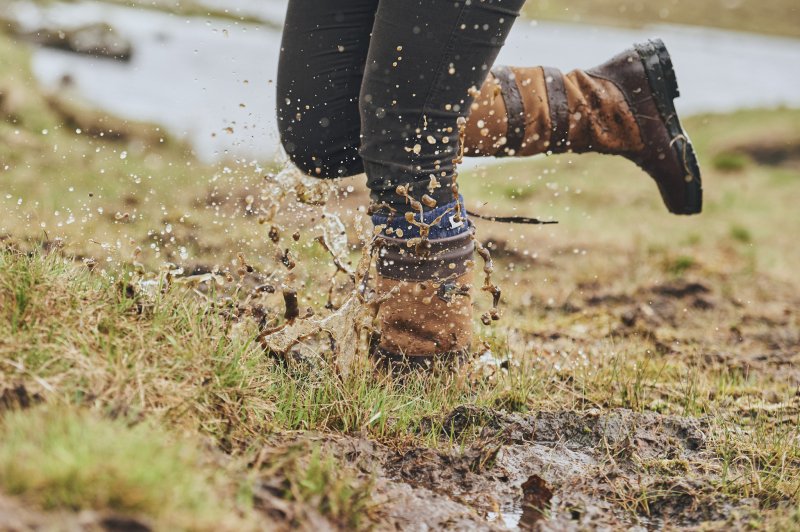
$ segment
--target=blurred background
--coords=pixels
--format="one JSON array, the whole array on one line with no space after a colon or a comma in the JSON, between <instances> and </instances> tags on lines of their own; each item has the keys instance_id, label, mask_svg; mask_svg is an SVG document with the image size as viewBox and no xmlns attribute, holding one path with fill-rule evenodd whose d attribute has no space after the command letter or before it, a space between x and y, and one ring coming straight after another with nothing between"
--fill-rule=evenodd
<instances>
[{"instance_id":1,"label":"blurred background","mask_svg":"<svg viewBox=\"0 0 800 532\"><path fill-rule=\"evenodd\" d=\"M67 91L95 107L127 118L163 124L170 133L188 139L200 158L208 162L229 155L268 159L276 154L274 82L286 0L187 0L75 2L1 0L4 24L17 39L43 46L34 50L31 67L38 84L52 91ZM497 62L512 65L546 64L564 69L594 66L634 43L656 35L664 39L675 59L683 91L678 110L690 113L800 104L800 71L795 67L800 56L800 16L796 3L789 0L758 2L751 0L662 0L646 1L618 0L558 2L530 0Z\"/></svg>"}]
</instances>

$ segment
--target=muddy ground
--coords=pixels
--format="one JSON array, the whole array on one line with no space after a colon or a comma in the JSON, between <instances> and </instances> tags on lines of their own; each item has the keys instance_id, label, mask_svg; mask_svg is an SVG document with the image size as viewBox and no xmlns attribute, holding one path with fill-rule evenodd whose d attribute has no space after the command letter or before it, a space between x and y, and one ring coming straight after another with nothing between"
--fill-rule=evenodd
<instances>
[{"instance_id":1,"label":"muddy ground","mask_svg":"<svg viewBox=\"0 0 800 532\"><path fill-rule=\"evenodd\" d=\"M462 407L450 413L447 420L455 434L478 422L483 427L480 439L463 450L446 451L418 448L397 451L364 438L316 434L301 434L277 437L273 447L264 448L262 458L268 461L271 453L282 454L289 447L320 445L344 461L356 466L374 485L372 516L375 530L492 530L523 529L566 530L616 528L622 526L682 527L709 521L729 521L754 510L756 502L715 494L713 472L708 472L704 420L634 413L628 410L575 412L569 411L519 415ZM0 519L4 530L54 529L63 530L150 530L147 519L110 512L40 512L7 498L0 498ZM332 525L311 507L286 501L281 492L281 478L264 477L255 484L254 497L256 508L281 529L333 529ZM642 511L635 493L642 491L655 493L648 502L648 517L635 520L626 510ZM659 465L652 475L641 475L639 466L643 461Z\"/></svg>"},{"instance_id":2,"label":"muddy ground","mask_svg":"<svg viewBox=\"0 0 800 532\"><path fill-rule=\"evenodd\" d=\"M681 417L584 403L584 410L556 410L510 414L501 409L462 406L447 414L442 423L454 439L477 427L480 435L468 446L447 451L421 448L394 450L363 438L302 435L280 444L286 445L310 439L323 442L345 461L356 464L365 476L373 476L380 506L377 529L417 530L444 529L506 530L665 529L703 527L707 529L747 528L750 518L760 510L759 500L725 492L721 461L710 434L720 429L707 417ZM798 297L755 305L719 293L709 281L678 281L638 288L632 295L609 292L599 287L584 287L582 295L548 312L601 316L615 322L610 334L623 344L630 336L638 343L642 337L662 356L693 357L700 366L728 366L732 371L774 373L797 384L796 368L800 351L797 317ZM590 334L574 334L553 331L531 333L543 353L588 349L599 340ZM767 409L777 424L795 419L800 403L765 394L763 402L739 409L734 415L755 417ZM270 506L269 494L263 501L268 512L291 520L292 511ZM729 320L737 325L718 327ZM764 309L750 312L750 306Z\"/></svg>"},{"instance_id":3,"label":"muddy ground","mask_svg":"<svg viewBox=\"0 0 800 532\"><path fill-rule=\"evenodd\" d=\"M748 420L765 419L776 427L796 423L800 401L790 393L800 382L797 370L800 353L800 296L790 283L764 277L743 283L724 273L695 265L680 273L639 285L628 280L580 283L560 300L513 290L505 299L504 314L514 325L527 316L534 326L494 326L504 331L511 358L485 355L472 363L473 379L490 378L495 373L520 371L513 357L536 356L542 366L557 367L554 378L570 388L575 379L572 372L582 364L596 364L610 346L621 352L637 351L665 366L676 359L700 372L722 372L729 377L774 383L743 398L732 392L725 412L688 415L663 413L678 395L692 395L692 384L646 378L618 389L620 396L599 401L575 388L572 408L558 408L544 398L524 397L521 404L512 399L492 407L460 406L434 420L445 428L438 448L378 443L368 437L307 433L275 436L274 446L263 449L266 457L287 447L319 444L345 462L356 466L362 478L374 482L373 526L379 530L481 530L746 529L764 507L764 498L735 489L719 441L723 432L749 433ZM259 508L288 527L320 527L321 517L279 498L280 479L263 478L256 495ZM527 260L496 239L487 241L504 270ZM571 257L555 254L534 260L537 274L567 268ZM791 495L769 501L772 508L792 507ZM514 286L523 286L518 272L505 279ZM545 405L525 409L525 402Z\"/></svg>"},{"instance_id":4,"label":"muddy ground","mask_svg":"<svg viewBox=\"0 0 800 532\"><path fill-rule=\"evenodd\" d=\"M571 401L513 395L491 407L464 404L429 421L445 428L437 446L418 445L427 427L424 419L406 441L378 441L367 433L303 432L275 433L257 454L259 465L292 449L307 450L317 445L355 469L361 482L372 483L372 499L367 512L369 527L378 530L489 530L718 529L745 528L765 506L764 498L733 487L730 472L720 450L720 433L748 431L748 419L766 419L777 426L794 423L800 410L800 401L786 392L800 385L798 362L800 355L800 296L793 283L770 276L740 272L748 257L732 252L725 266L700 261L670 262L660 255L646 260L642 274L641 256L627 248L582 246L591 258L577 261L571 250L552 247L534 257L521 253L519 243L487 227L483 243L493 251L504 296L502 321L482 331L485 354L467 370L475 380L521 371L519 360L534 358L572 397ZM732 393L724 410L695 408L678 396L692 395L692 383L655 375L611 386L601 394L582 391L574 374L582 367L607 364L609 350L666 367L677 362L697 372L747 380L756 375L752 390L741 397ZM100 511L36 512L12 499L1 498L0 519L6 529L150 530L147 518ZM253 494L255 509L279 529L341 529L306 502L286 500L281 471L257 474ZM23 387L3 390L0 409L29 407L41 400ZM232 193L221 199L211 192L206 201L238 212L247 201ZM608 269L631 273L583 280L574 268L592 268L602 263L597 271ZM365 200L364 192L350 195L337 208L343 213ZM214 268L199 262L184 269L187 276L207 273ZM791 494L768 501L771 509L792 506ZM283 227L304 228L302 209L294 223L283 219ZM712 386L698 402L719 401ZM542 287L542 279L560 276L560 281ZM676 404L684 404L685 415L676 414Z\"/></svg>"}]
</instances>

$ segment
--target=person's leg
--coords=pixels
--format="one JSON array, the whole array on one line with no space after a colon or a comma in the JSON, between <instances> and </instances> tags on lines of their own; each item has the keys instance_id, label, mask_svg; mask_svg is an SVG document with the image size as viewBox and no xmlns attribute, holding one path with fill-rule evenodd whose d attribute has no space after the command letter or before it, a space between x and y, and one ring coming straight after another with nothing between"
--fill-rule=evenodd
<instances>
[{"instance_id":1,"label":"person's leg","mask_svg":"<svg viewBox=\"0 0 800 532\"><path fill-rule=\"evenodd\" d=\"M363 172L363 163L358 153L361 129L358 100L378 0L290 0L284 25L277 79L278 124L282 145L294 164L306 174L324 178L345 177Z\"/></svg>"},{"instance_id":2,"label":"person's leg","mask_svg":"<svg viewBox=\"0 0 800 532\"><path fill-rule=\"evenodd\" d=\"M457 117L467 117L472 101L469 88L482 86L525 0L381 0L377 12L361 93L362 139L361 153L367 173L369 187L376 202L390 204L402 211L410 210L409 203L394 192L398 185L407 185L411 194L418 198L428 191L431 175L442 185L429 194L440 206L453 200L449 185L453 175L453 163L458 147Z\"/></svg>"},{"instance_id":3,"label":"person's leg","mask_svg":"<svg viewBox=\"0 0 800 532\"><path fill-rule=\"evenodd\" d=\"M669 210L677 214L694 214L700 212L702 205L702 189L700 172L691 142L680 124L673 102L679 94L675 74L669 54L660 40L638 45L594 69L573 71L565 75L556 69L544 67L494 67L491 78L483 85L472 106L467 126L467 155L525 156L543 153L592 152L621 155L631 159L653 177Z\"/></svg>"},{"instance_id":4,"label":"person's leg","mask_svg":"<svg viewBox=\"0 0 800 532\"><path fill-rule=\"evenodd\" d=\"M385 360L430 361L440 358L460 357L468 350L472 333L472 271L474 246L465 213L457 209L457 191L452 188L459 145L458 119L467 115L473 100L469 88L481 87L525 0L380 0L361 90L362 144L361 153L374 203L386 208L372 217L379 230L378 291L391 297L380 307L381 338L376 354Z\"/></svg>"}]
</instances>

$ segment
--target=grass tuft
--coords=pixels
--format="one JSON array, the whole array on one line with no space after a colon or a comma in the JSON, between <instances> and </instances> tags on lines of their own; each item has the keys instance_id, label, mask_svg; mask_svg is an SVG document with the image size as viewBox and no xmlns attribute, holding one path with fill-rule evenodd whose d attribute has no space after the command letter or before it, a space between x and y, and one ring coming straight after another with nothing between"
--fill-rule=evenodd
<instances>
[{"instance_id":1,"label":"grass tuft","mask_svg":"<svg viewBox=\"0 0 800 532\"><path fill-rule=\"evenodd\" d=\"M364 518L372 509L372 480L363 478L351 467L341 462L332 455L325 452L318 445L298 444L283 450L277 455L272 457L270 467L262 473L267 476L280 476L283 480L281 484L284 498L309 505L331 520L335 525L347 530L360 530L366 528L367 522Z\"/></svg>"},{"instance_id":2,"label":"grass tuft","mask_svg":"<svg viewBox=\"0 0 800 532\"><path fill-rule=\"evenodd\" d=\"M217 496L214 476L202 462L201 454L195 446L171 438L159 430L144 424L130 426L120 420L110 420L66 408L38 407L30 410L7 413L0 419L0 485L6 493L20 496L46 509L65 508L74 510L99 509L150 515L162 522L182 527L211 528L224 522L224 512L232 509L222 507Z\"/></svg>"}]
</instances>

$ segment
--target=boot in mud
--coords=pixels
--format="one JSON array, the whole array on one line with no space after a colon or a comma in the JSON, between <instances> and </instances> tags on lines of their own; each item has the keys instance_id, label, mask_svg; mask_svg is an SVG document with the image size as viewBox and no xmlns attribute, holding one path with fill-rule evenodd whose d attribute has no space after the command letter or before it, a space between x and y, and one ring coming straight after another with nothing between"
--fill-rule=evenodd
<instances>
[{"instance_id":1,"label":"boot in mud","mask_svg":"<svg viewBox=\"0 0 800 532\"><path fill-rule=\"evenodd\" d=\"M457 236L428 241L423 250L419 250L407 240L381 237L377 266L378 276L378 295L388 295L388 299L379 307L378 318L381 329L380 339L371 353L378 366L394 374L403 374L417 370L428 372L439 370L448 371L456 369L468 360L473 331L472 318L472 289L474 244L471 231Z\"/></svg>"},{"instance_id":2,"label":"boot in mud","mask_svg":"<svg viewBox=\"0 0 800 532\"><path fill-rule=\"evenodd\" d=\"M673 101L679 94L675 73L669 53L661 40L653 40L623 52L601 66L586 71L575 70L565 75L556 69L545 67L495 67L490 77L476 96L467 122L466 155L509 156L524 156L544 153L587 152L621 155L633 161L654 179L669 211L676 214L696 214L702 210L702 187L700 171L693 147L679 120Z\"/></svg>"}]
</instances>

